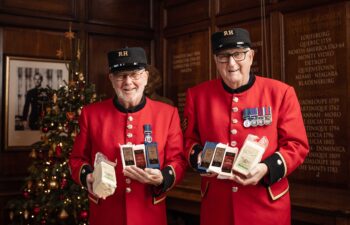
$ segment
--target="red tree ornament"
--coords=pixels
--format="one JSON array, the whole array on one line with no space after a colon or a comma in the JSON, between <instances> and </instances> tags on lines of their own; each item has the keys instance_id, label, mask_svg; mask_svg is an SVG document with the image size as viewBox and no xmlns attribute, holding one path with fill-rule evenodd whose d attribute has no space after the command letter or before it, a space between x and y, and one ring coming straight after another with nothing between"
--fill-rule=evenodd
<instances>
[{"instance_id":1,"label":"red tree ornament","mask_svg":"<svg viewBox=\"0 0 350 225\"><path fill-rule=\"evenodd\" d=\"M61 157L62 153L62 148L60 144L58 144L55 149L56 153L56 155L59 159Z\"/></svg>"},{"instance_id":2,"label":"red tree ornament","mask_svg":"<svg viewBox=\"0 0 350 225\"><path fill-rule=\"evenodd\" d=\"M24 198L27 199L28 199L30 194L29 193L26 189L23 193Z\"/></svg>"},{"instance_id":3,"label":"red tree ornament","mask_svg":"<svg viewBox=\"0 0 350 225\"><path fill-rule=\"evenodd\" d=\"M35 206L33 210L34 215L38 215L40 211L40 207L39 206Z\"/></svg>"},{"instance_id":4,"label":"red tree ornament","mask_svg":"<svg viewBox=\"0 0 350 225\"><path fill-rule=\"evenodd\" d=\"M65 178L64 177L61 181L60 187L62 188L60 189L64 189L66 187L67 183L67 179Z\"/></svg>"},{"instance_id":5,"label":"red tree ornament","mask_svg":"<svg viewBox=\"0 0 350 225\"><path fill-rule=\"evenodd\" d=\"M84 210L80 212L80 218L85 220L86 219L88 218L88 212L85 210Z\"/></svg>"}]
</instances>

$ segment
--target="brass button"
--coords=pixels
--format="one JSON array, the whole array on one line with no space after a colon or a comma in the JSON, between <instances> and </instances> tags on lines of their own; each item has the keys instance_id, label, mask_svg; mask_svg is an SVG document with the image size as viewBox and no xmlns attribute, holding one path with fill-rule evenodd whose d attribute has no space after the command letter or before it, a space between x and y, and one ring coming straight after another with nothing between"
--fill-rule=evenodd
<instances>
[{"instance_id":1,"label":"brass button","mask_svg":"<svg viewBox=\"0 0 350 225\"><path fill-rule=\"evenodd\" d=\"M125 184L130 184L131 183L131 179L127 178L126 178L125 182L127 183Z\"/></svg>"},{"instance_id":2,"label":"brass button","mask_svg":"<svg viewBox=\"0 0 350 225\"><path fill-rule=\"evenodd\" d=\"M130 187L126 187L126 193L130 193L131 192L131 188Z\"/></svg>"},{"instance_id":3,"label":"brass button","mask_svg":"<svg viewBox=\"0 0 350 225\"><path fill-rule=\"evenodd\" d=\"M231 132L231 134L237 134L237 130L236 129L232 129Z\"/></svg>"},{"instance_id":4,"label":"brass button","mask_svg":"<svg viewBox=\"0 0 350 225\"><path fill-rule=\"evenodd\" d=\"M232 187L232 192L237 192L238 191L238 187Z\"/></svg>"},{"instance_id":5,"label":"brass button","mask_svg":"<svg viewBox=\"0 0 350 225\"><path fill-rule=\"evenodd\" d=\"M233 102L237 103L239 99L237 98L239 97L233 97Z\"/></svg>"},{"instance_id":6,"label":"brass button","mask_svg":"<svg viewBox=\"0 0 350 225\"><path fill-rule=\"evenodd\" d=\"M238 120L236 119L232 119L232 123L234 124L238 123Z\"/></svg>"},{"instance_id":7,"label":"brass button","mask_svg":"<svg viewBox=\"0 0 350 225\"><path fill-rule=\"evenodd\" d=\"M133 121L133 117L132 116L128 116L128 121Z\"/></svg>"},{"instance_id":8,"label":"brass button","mask_svg":"<svg viewBox=\"0 0 350 225\"><path fill-rule=\"evenodd\" d=\"M133 134L131 133L127 133L127 137L130 138L134 137L133 136Z\"/></svg>"},{"instance_id":9,"label":"brass button","mask_svg":"<svg viewBox=\"0 0 350 225\"><path fill-rule=\"evenodd\" d=\"M232 110L234 112L238 112L238 107L233 107Z\"/></svg>"},{"instance_id":10,"label":"brass button","mask_svg":"<svg viewBox=\"0 0 350 225\"><path fill-rule=\"evenodd\" d=\"M278 159L277 162L278 165L282 165L282 160Z\"/></svg>"},{"instance_id":11,"label":"brass button","mask_svg":"<svg viewBox=\"0 0 350 225\"><path fill-rule=\"evenodd\" d=\"M128 124L127 126L127 130L128 128L129 130L133 128L133 125L132 124Z\"/></svg>"},{"instance_id":12,"label":"brass button","mask_svg":"<svg viewBox=\"0 0 350 225\"><path fill-rule=\"evenodd\" d=\"M132 145L132 142L127 142L127 145Z\"/></svg>"},{"instance_id":13,"label":"brass button","mask_svg":"<svg viewBox=\"0 0 350 225\"><path fill-rule=\"evenodd\" d=\"M237 142L235 141L231 141L231 146L233 147L237 145Z\"/></svg>"}]
</instances>

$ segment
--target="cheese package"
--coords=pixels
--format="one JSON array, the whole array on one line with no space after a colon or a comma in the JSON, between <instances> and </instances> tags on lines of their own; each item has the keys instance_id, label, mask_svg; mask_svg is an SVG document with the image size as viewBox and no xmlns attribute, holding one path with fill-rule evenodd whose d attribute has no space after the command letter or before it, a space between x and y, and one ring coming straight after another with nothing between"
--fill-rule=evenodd
<instances>
[{"instance_id":1,"label":"cheese package","mask_svg":"<svg viewBox=\"0 0 350 225\"><path fill-rule=\"evenodd\" d=\"M260 162L264 152L268 145L268 141L266 137L262 137L258 142L258 137L253 135L249 134L246 139L241 149L240 150L236 160L235 161L233 167L233 171L234 171L246 176L252 168L258 164Z\"/></svg>"},{"instance_id":2,"label":"cheese package","mask_svg":"<svg viewBox=\"0 0 350 225\"><path fill-rule=\"evenodd\" d=\"M93 192L97 195L102 198L106 198L114 193L117 186L115 168L116 164L111 162L106 159L102 153L97 153L95 158L95 162L93 174L92 174L94 179L93 186Z\"/></svg>"}]
</instances>

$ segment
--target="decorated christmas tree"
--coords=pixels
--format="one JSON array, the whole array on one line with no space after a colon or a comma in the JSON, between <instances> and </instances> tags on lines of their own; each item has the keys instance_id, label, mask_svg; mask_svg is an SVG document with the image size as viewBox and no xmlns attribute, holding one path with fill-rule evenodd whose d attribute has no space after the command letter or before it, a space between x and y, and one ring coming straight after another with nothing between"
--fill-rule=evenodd
<instances>
[{"instance_id":1,"label":"decorated christmas tree","mask_svg":"<svg viewBox=\"0 0 350 225\"><path fill-rule=\"evenodd\" d=\"M22 197L15 200L11 200L8 204L9 217L11 224L55 224L84 225L88 224L88 204L87 191L82 187L74 183L70 176L68 164L68 158L73 146L75 137L79 131L78 120L82 107L97 100L94 86L86 84L85 77L80 64L81 49L79 39L75 37L75 33L69 27L69 31L64 33L64 41L60 42L60 47L57 51L57 56L67 62L67 67L69 74L69 81L66 81L64 85L55 90L48 87L41 90L41 104L44 106L41 115L41 129L42 133L41 140L32 145L32 150L29 156L34 160L29 169L29 174L24 185Z\"/></svg>"}]
</instances>

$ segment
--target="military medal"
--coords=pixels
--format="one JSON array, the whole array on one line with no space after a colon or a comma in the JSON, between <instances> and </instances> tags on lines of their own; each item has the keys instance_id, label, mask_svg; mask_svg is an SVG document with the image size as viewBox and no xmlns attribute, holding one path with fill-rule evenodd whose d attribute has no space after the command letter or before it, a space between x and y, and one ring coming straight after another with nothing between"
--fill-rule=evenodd
<instances>
[{"instance_id":1,"label":"military medal","mask_svg":"<svg viewBox=\"0 0 350 225\"><path fill-rule=\"evenodd\" d=\"M251 108L250 110L251 126L255 127L259 124L257 124L258 114L258 108Z\"/></svg>"},{"instance_id":2,"label":"military medal","mask_svg":"<svg viewBox=\"0 0 350 225\"><path fill-rule=\"evenodd\" d=\"M272 123L272 111L271 106L267 106L269 107L263 107L247 108L243 110L243 125L245 128L254 127L260 126L269 125Z\"/></svg>"},{"instance_id":3,"label":"military medal","mask_svg":"<svg viewBox=\"0 0 350 225\"><path fill-rule=\"evenodd\" d=\"M265 110L264 111L265 115L264 116L265 120L264 118L264 124L266 125L270 125L272 122L272 111L271 106L267 106L269 107L264 107Z\"/></svg>"},{"instance_id":4,"label":"military medal","mask_svg":"<svg viewBox=\"0 0 350 225\"><path fill-rule=\"evenodd\" d=\"M263 126L264 124L264 114L263 116L264 112L263 112L265 109L265 107L259 107L258 110L257 125L259 126Z\"/></svg>"},{"instance_id":5,"label":"military medal","mask_svg":"<svg viewBox=\"0 0 350 225\"><path fill-rule=\"evenodd\" d=\"M251 124L249 118L250 112L249 108L245 109L243 111L243 119L244 123L243 121L243 126L247 128L251 126Z\"/></svg>"},{"instance_id":6,"label":"military medal","mask_svg":"<svg viewBox=\"0 0 350 225\"><path fill-rule=\"evenodd\" d=\"M248 120L245 120L243 124L244 126L244 127L248 128L252 125L251 124L250 120L246 119Z\"/></svg>"}]
</instances>

